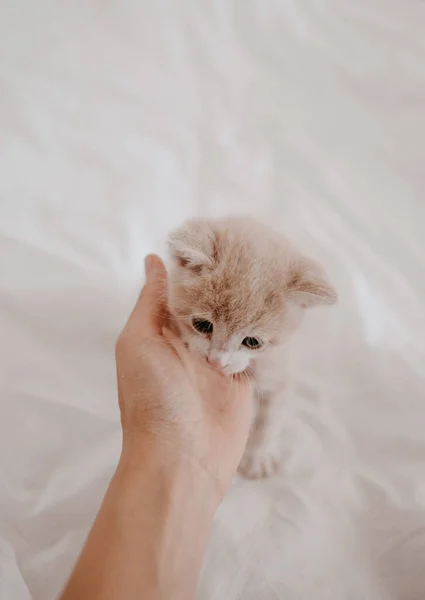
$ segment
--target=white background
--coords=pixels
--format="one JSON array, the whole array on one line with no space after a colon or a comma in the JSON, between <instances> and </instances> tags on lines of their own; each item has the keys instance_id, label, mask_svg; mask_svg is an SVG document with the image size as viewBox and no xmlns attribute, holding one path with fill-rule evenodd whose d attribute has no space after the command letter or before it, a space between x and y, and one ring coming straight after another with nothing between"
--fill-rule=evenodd
<instances>
[{"instance_id":1,"label":"white background","mask_svg":"<svg viewBox=\"0 0 425 600\"><path fill-rule=\"evenodd\" d=\"M152 250L163 252L166 233L188 216L245 212L267 218L325 265L340 294L339 306L310 314L296 344L297 397L286 405L284 476L265 482L237 482L217 516L198 592L201 600L422 600L425 596L425 198L425 3L417 0L94 0L0 0L0 600L54 600L69 573L116 464L121 442L115 389L114 342L143 282L143 255Z\"/></svg>"}]
</instances>

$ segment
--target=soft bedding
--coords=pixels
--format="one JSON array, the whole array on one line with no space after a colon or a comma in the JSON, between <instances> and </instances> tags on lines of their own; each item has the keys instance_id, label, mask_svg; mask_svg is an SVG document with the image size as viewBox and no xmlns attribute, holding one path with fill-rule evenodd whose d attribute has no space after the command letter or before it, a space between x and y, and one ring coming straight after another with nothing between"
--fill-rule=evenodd
<instances>
[{"instance_id":1,"label":"soft bedding","mask_svg":"<svg viewBox=\"0 0 425 600\"><path fill-rule=\"evenodd\" d=\"M114 342L142 284L143 256L151 250L163 253L166 233L188 216L246 213L267 219L325 265L341 295L337 308L311 313L298 337L294 355L298 394L287 403L284 435L285 467L283 475L266 481L237 480L217 515L199 586L200 600L423 600L425 596L425 205L424 201L425 111L425 3L413 0L252 0L63 2L18 0L0 5L0 600L54 600L66 579L98 507L119 455L120 431L115 389Z\"/></svg>"}]
</instances>

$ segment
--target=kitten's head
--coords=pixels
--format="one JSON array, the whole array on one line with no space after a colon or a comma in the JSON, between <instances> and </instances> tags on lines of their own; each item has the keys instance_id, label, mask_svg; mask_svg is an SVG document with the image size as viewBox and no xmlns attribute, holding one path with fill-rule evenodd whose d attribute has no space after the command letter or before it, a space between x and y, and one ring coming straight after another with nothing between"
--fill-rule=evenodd
<instances>
[{"instance_id":1,"label":"kitten's head","mask_svg":"<svg viewBox=\"0 0 425 600\"><path fill-rule=\"evenodd\" d=\"M274 345L281 343L298 325L304 308L320 304L333 304L336 300L336 294L317 264L301 255L283 236L254 220L246 218L189 221L168 237L173 263L169 279L169 309L178 326L182 337L192 351L199 353L228 374L243 372L254 358Z\"/></svg>"}]
</instances>

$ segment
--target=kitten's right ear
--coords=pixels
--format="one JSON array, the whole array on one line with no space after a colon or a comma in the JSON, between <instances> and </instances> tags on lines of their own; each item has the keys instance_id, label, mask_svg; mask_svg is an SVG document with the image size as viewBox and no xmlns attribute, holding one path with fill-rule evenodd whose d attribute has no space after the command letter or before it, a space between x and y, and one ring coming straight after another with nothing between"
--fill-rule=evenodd
<instances>
[{"instance_id":1,"label":"kitten's right ear","mask_svg":"<svg viewBox=\"0 0 425 600\"><path fill-rule=\"evenodd\" d=\"M215 253L215 237L214 232L210 224L203 221L188 221L181 227L170 234L168 238L168 244L172 257L178 265L192 270L197 273L201 271L203 267L212 267Z\"/></svg>"},{"instance_id":2,"label":"kitten's right ear","mask_svg":"<svg viewBox=\"0 0 425 600\"><path fill-rule=\"evenodd\" d=\"M319 264L312 260L303 257L298 260L289 273L289 279L286 285L288 297L295 301L299 305L304 308L315 306L321 304L331 305L337 301L337 294L335 290L328 280L323 270Z\"/></svg>"}]
</instances>

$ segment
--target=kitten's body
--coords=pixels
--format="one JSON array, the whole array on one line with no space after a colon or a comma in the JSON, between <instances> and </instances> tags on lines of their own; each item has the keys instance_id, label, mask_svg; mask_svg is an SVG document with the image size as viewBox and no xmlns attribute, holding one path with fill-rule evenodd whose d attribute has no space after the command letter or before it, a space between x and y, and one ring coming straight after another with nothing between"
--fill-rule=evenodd
<instances>
[{"instance_id":1,"label":"kitten's body","mask_svg":"<svg viewBox=\"0 0 425 600\"><path fill-rule=\"evenodd\" d=\"M288 385L288 344L291 333L299 326L304 308L322 303L332 304L337 296L318 265L298 252L285 238L270 228L250 218L230 218L220 220L189 221L171 235L169 240L173 261L169 282L169 309L178 326L182 337L192 351L200 353L216 367L220 368L228 375L250 369L254 374L258 399L258 409L248 445L240 469L246 476L257 477L268 475L278 467L280 458L279 437L282 424L281 408Z\"/></svg>"}]
</instances>

